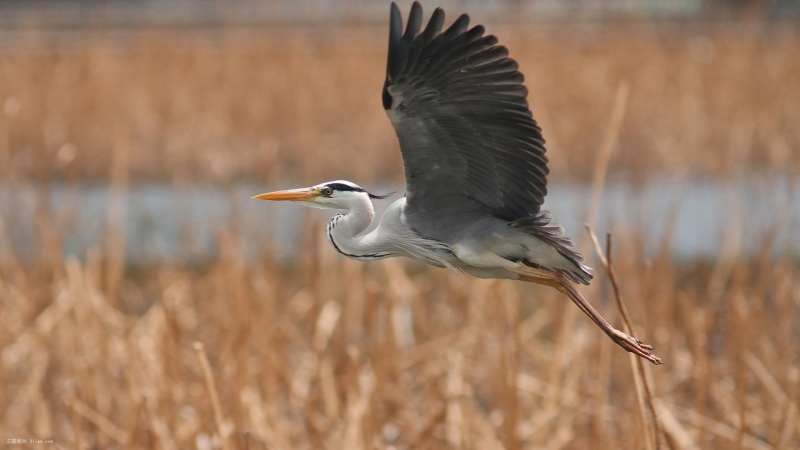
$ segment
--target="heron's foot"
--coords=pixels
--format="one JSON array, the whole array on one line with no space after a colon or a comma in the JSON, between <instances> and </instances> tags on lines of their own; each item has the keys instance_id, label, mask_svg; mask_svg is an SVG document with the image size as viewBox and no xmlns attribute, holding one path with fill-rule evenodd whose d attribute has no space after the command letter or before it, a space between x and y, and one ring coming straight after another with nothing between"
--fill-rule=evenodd
<instances>
[{"instance_id":1,"label":"heron's foot","mask_svg":"<svg viewBox=\"0 0 800 450\"><path fill-rule=\"evenodd\" d=\"M627 334L615 329L614 328L610 336L612 340L629 352L633 353L651 362L656 365L662 364L662 360L658 357L652 354L651 351L655 349L650 345L645 344L641 341Z\"/></svg>"}]
</instances>

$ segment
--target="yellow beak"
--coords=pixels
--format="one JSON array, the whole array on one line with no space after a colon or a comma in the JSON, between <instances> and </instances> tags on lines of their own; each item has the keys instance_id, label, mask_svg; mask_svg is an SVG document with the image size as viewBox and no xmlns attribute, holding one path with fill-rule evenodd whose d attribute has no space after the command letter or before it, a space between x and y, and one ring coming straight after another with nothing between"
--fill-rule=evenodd
<instances>
[{"instance_id":1,"label":"yellow beak","mask_svg":"<svg viewBox=\"0 0 800 450\"><path fill-rule=\"evenodd\" d=\"M278 201L313 201L318 195L315 189L307 188L302 188L298 189L286 190L267 193L254 196L252 199Z\"/></svg>"}]
</instances>

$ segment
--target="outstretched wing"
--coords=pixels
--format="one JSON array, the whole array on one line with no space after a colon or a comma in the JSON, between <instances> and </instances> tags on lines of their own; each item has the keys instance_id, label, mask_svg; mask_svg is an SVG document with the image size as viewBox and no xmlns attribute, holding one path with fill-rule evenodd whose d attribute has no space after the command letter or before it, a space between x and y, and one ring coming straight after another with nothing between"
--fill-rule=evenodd
<instances>
[{"instance_id":1,"label":"outstretched wing","mask_svg":"<svg viewBox=\"0 0 800 450\"><path fill-rule=\"evenodd\" d=\"M413 218L415 227L425 228L429 235L442 228L458 228L461 224L451 222L491 216L511 221L537 214L546 194L547 160L541 131L532 117L526 100L527 92L517 64L494 36L484 36L483 25L468 28L469 17L464 13L443 33L444 12L437 8L422 32L422 9L416 1L412 7L405 33L399 8L392 2L387 74L383 92L383 104L399 138L406 178L406 213Z\"/></svg>"}]
</instances>

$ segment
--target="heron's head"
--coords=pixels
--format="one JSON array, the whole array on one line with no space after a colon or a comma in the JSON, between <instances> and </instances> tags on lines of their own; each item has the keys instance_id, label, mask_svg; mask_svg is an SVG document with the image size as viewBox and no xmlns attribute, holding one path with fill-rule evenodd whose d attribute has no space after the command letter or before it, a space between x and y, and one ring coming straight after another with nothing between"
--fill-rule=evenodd
<instances>
[{"instance_id":1,"label":"heron's head","mask_svg":"<svg viewBox=\"0 0 800 450\"><path fill-rule=\"evenodd\" d=\"M324 209L352 209L356 204L370 203L370 199L381 199L389 196L373 195L354 183L343 180L338 180L320 184L312 187L271 192L254 196L253 199L279 201L292 201L307 206Z\"/></svg>"}]
</instances>

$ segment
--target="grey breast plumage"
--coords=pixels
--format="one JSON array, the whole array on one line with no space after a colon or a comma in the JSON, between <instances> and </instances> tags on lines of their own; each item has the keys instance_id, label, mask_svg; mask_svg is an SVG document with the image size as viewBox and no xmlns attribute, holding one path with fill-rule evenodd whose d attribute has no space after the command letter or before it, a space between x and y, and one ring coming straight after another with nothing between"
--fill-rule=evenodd
<instances>
[{"instance_id":1,"label":"grey breast plumage","mask_svg":"<svg viewBox=\"0 0 800 450\"><path fill-rule=\"evenodd\" d=\"M442 31L444 12L437 8L422 31L422 8L415 1L404 33L401 14L396 5L392 3L388 63L382 101L398 135L405 169L407 202L406 211L410 224L428 237L435 238L446 229L448 238L474 220L490 216L509 222L536 215L545 199L548 169L543 136L529 110L522 75L504 47L480 25L469 28L469 16L461 14L447 30Z\"/></svg>"}]
</instances>

